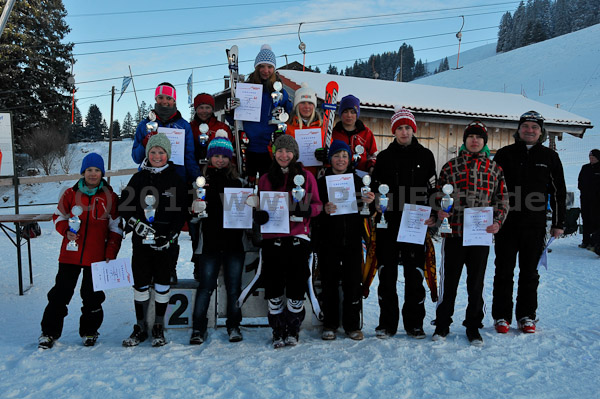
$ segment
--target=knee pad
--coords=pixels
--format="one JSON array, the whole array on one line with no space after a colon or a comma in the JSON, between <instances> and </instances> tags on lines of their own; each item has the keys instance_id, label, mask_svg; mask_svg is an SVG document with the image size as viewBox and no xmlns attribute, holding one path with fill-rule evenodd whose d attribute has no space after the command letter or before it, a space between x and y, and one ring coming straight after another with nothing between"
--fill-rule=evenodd
<instances>
[{"instance_id":1,"label":"knee pad","mask_svg":"<svg viewBox=\"0 0 600 399\"><path fill-rule=\"evenodd\" d=\"M278 314L282 313L284 307L283 298L284 297L276 297L278 298L273 298L268 300L268 304L269 314Z\"/></svg>"},{"instance_id":2,"label":"knee pad","mask_svg":"<svg viewBox=\"0 0 600 399\"><path fill-rule=\"evenodd\" d=\"M287 302L287 308L289 312L294 313L300 313L303 309L304 300L298 300L288 299Z\"/></svg>"},{"instance_id":3,"label":"knee pad","mask_svg":"<svg viewBox=\"0 0 600 399\"><path fill-rule=\"evenodd\" d=\"M139 302L143 302L149 300L150 296L149 289L148 285L144 287L138 288L134 287L134 301Z\"/></svg>"}]
</instances>

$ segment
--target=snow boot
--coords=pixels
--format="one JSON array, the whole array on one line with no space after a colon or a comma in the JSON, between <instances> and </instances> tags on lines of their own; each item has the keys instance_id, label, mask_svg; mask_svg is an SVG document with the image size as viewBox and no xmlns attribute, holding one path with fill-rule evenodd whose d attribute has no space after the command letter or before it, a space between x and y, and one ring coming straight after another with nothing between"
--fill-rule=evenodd
<instances>
[{"instance_id":1,"label":"snow boot","mask_svg":"<svg viewBox=\"0 0 600 399\"><path fill-rule=\"evenodd\" d=\"M42 334L38 339L38 348L43 349L48 349L52 348L55 342L55 338L49 335L42 333Z\"/></svg>"},{"instance_id":2,"label":"snow boot","mask_svg":"<svg viewBox=\"0 0 600 399\"><path fill-rule=\"evenodd\" d=\"M467 327L466 330L466 334L469 341L473 346L482 346L483 344L483 340L479 332L479 329L475 327Z\"/></svg>"},{"instance_id":3,"label":"snow boot","mask_svg":"<svg viewBox=\"0 0 600 399\"><path fill-rule=\"evenodd\" d=\"M518 324L519 328L525 333L532 334L530 333L535 333L536 329L536 322L530 318L526 317L519 319Z\"/></svg>"},{"instance_id":4,"label":"snow boot","mask_svg":"<svg viewBox=\"0 0 600 399\"><path fill-rule=\"evenodd\" d=\"M153 336L152 345L154 347L158 347L166 345L167 342L164 335L164 328L163 324L155 323L152 330L152 338Z\"/></svg>"},{"instance_id":5,"label":"snow boot","mask_svg":"<svg viewBox=\"0 0 600 399\"><path fill-rule=\"evenodd\" d=\"M427 336L426 335L422 327L417 327L415 328L406 330L407 335L413 338L418 339L423 339Z\"/></svg>"},{"instance_id":6,"label":"snow boot","mask_svg":"<svg viewBox=\"0 0 600 399\"><path fill-rule=\"evenodd\" d=\"M288 307L284 311L287 334L285 340L285 344L289 346L295 346L298 344L300 327L305 317L305 310L303 307L300 312L291 312Z\"/></svg>"},{"instance_id":7,"label":"snow boot","mask_svg":"<svg viewBox=\"0 0 600 399\"><path fill-rule=\"evenodd\" d=\"M444 328L437 326L432 337L433 342L434 341L442 341L446 339L446 338L449 333L449 328Z\"/></svg>"},{"instance_id":8,"label":"snow boot","mask_svg":"<svg viewBox=\"0 0 600 399\"><path fill-rule=\"evenodd\" d=\"M269 313L268 316L269 325L273 330L273 335L272 339L273 347L277 349L285 346L286 328L285 318L283 313L273 314Z\"/></svg>"},{"instance_id":9,"label":"snow boot","mask_svg":"<svg viewBox=\"0 0 600 399\"><path fill-rule=\"evenodd\" d=\"M233 328L228 328L229 342L239 342L243 340L243 336L239 327L231 327Z\"/></svg>"},{"instance_id":10,"label":"snow boot","mask_svg":"<svg viewBox=\"0 0 600 399\"><path fill-rule=\"evenodd\" d=\"M494 326L497 333L504 334L508 333L510 328L509 324L506 320L502 319L499 319L495 321Z\"/></svg>"},{"instance_id":11,"label":"snow boot","mask_svg":"<svg viewBox=\"0 0 600 399\"><path fill-rule=\"evenodd\" d=\"M95 333L90 335L86 335L82 337L83 345L87 347L89 347L94 346L98 338L99 334L97 332Z\"/></svg>"},{"instance_id":12,"label":"snow boot","mask_svg":"<svg viewBox=\"0 0 600 399\"><path fill-rule=\"evenodd\" d=\"M127 339L123 340L122 345L125 347L133 347L138 345L143 342L148 338L148 334L146 330L141 328L137 323L133 327L133 331L131 335Z\"/></svg>"},{"instance_id":13,"label":"snow boot","mask_svg":"<svg viewBox=\"0 0 600 399\"><path fill-rule=\"evenodd\" d=\"M198 330L194 330L191 336L189 341L190 345L200 345L206 341L207 336L207 332L205 331L203 332Z\"/></svg>"}]
</instances>

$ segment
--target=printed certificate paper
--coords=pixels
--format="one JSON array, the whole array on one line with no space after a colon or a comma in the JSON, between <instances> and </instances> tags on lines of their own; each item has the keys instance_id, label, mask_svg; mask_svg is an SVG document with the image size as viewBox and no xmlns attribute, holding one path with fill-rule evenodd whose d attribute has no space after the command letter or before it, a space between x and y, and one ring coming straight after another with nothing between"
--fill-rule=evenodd
<instances>
[{"instance_id":1,"label":"printed certificate paper","mask_svg":"<svg viewBox=\"0 0 600 399\"><path fill-rule=\"evenodd\" d=\"M493 207L477 207L475 208L465 208L464 213L463 236L463 246L491 246L492 242L493 234L485 232L487 227L493 224Z\"/></svg>"},{"instance_id":2,"label":"printed certificate paper","mask_svg":"<svg viewBox=\"0 0 600 399\"><path fill-rule=\"evenodd\" d=\"M408 204L404 204L404 206L397 239L398 242L403 242L424 245L428 225L425 225L425 221L431 216L431 207L420 205Z\"/></svg>"},{"instance_id":3,"label":"printed certificate paper","mask_svg":"<svg viewBox=\"0 0 600 399\"><path fill-rule=\"evenodd\" d=\"M117 259L109 261L108 263L104 261L93 263L91 264L92 270L93 287L94 291L101 291L116 288L133 286L134 282L131 267L130 259L126 258L127 259Z\"/></svg>"},{"instance_id":4,"label":"printed certificate paper","mask_svg":"<svg viewBox=\"0 0 600 399\"><path fill-rule=\"evenodd\" d=\"M358 211L353 174L342 174L340 175L332 175L326 176L326 182L329 201L336 205L337 209L332 215L339 215L357 213Z\"/></svg>"},{"instance_id":5,"label":"printed certificate paper","mask_svg":"<svg viewBox=\"0 0 600 399\"><path fill-rule=\"evenodd\" d=\"M234 109L234 120L259 122L261 114L262 95L263 85L244 83L238 83L236 87L236 95L240 100L240 106Z\"/></svg>"},{"instance_id":6,"label":"printed certificate paper","mask_svg":"<svg viewBox=\"0 0 600 399\"><path fill-rule=\"evenodd\" d=\"M302 162L304 166L321 166L322 162L318 161L314 156L315 150L322 147L322 130L319 128L315 128L311 129L301 129L295 131L295 138L299 147L299 162Z\"/></svg>"},{"instance_id":7,"label":"printed certificate paper","mask_svg":"<svg viewBox=\"0 0 600 399\"><path fill-rule=\"evenodd\" d=\"M226 188L224 190L223 215L223 227L231 229L252 229L252 208L246 204L246 200L253 192L252 188Z\"/></svg>"},{"instance_id":8,"label":"printed certificate paper","mask_svg":"<svg viewBox=\"0 0 600 399\"><path fill-rule=\"evenodd\" d=\"M168 137L171 144L171 156L170 160L177 165L184 165L184 155L185 133L185 129L179 129L171 128L159 127L157 133L164 133Z\"/></svg>"},{"instance_id":9,"label":"printed certificate paper","mask_svg":"<svg viewBox=\"0 0 600 399\"><path fill-rule=\"evenodd\" d=\"M261 226L261 233L284 233L289 234L290 230L289 213L289 203L288 205L289 195L287 192L280 192L264 191L260 193L260 208L268 212L269 216L269 221Z\"/></svg>"}]
</instances>

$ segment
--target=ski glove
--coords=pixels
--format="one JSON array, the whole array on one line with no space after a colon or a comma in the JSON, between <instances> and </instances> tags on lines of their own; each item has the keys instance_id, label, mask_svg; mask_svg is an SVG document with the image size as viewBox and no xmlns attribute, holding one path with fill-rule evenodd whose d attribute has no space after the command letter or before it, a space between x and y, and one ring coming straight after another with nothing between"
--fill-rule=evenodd
<instances>
[{"instance_id":1,"label":"ski glove","mask_svg":"<svg viewBox=\"0 0 600 399\"><path fill-rule=\"evenodd\" d=\"M138 219L134 218L136 217L131 217L128 221L128 226L131 227L132 232L133 230L137 234L142 237L144 237L150 232L154 233L156 232L152 227Z\"/></svg>"},{"instance_id":2,"label":"ski glove","mask_svg":"<svg viewBox=\"0 0 600 399\"><path fill-rule=\"evenodd\" d=\"M167 249L171 246L170 245L174 243L178 236L178 232L174 234L172 233L167 236L159 236L155 238L155 244L149 246L152 248L159 251Z\"/></svg>"},{"instance_id":3,"label":"ski glove","mask_svg":"<svg viewBox=\"0 0 600 399\"><path fill-rule=\"evenodd\" d=\"M269 215L267 211L263 210L256 210L254 213L254 220L258 225L262 225L266 224L269 220Z\"/></svg>"},{"instance_id":4,"label":"ski glove","mask_svg":"<svg viewBox=\"0 0 600 399\"><path fill-rule=\"evenodd\" d=\"M225 107L225 111L227 111L228 112L233 110L241 105L241 101L239 98L235 97L233 98L227 98Z\"/></svg>"},{"instance_id":5,"label":"ski glove","mask_svg":"<svg viewBox=\"0 0 600 399\"><path fill-rule=\"evenodd\" d=\"M326 163L327 161L328 153L328 149L325 147L321 147L323 148L317 148L314 153L315 158L319 161L323 163Z\"/></svg>"}]
</instances>

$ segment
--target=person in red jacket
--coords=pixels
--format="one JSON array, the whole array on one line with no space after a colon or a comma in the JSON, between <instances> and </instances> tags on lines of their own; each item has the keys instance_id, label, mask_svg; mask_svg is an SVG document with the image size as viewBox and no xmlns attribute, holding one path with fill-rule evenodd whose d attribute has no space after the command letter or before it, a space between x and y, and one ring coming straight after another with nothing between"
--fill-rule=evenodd
<instances>
[{"instance_id":1,"label":"person in red jacket","mask_svg":"<svg viewBox=\"0 0 600 399\"><path fill-rule=\"evenodd\" d=\"M41 325L42 333L39 339L39 347L43 349L51 348L62 333L64 319L68 312L67 306L72 298L80 274L83 270L83 275L80 292L83 304L79 332L85 346L93 346L97 340L99 328L103 320L102 304L106 295L101 291L94 291L92 279L91 264L98 261L116 259L122 240L122 231L120 227L120 218L117 211L118 197L104 179L104 162L100 154L90 153L83 159L81 169L82 178L62 195L53 217L56 229L63 237L59 258L59 267L54 287L48 292L48 304L45 309ZM81 224L76 232L69 225L69 219L78 213L76 206L83 212L78 216Z\"/></svg>"},{"instance_id":2,"label":"person in red jacket","mask_svg":"<svg viewBox=\"0 0 600 399\"><path fill-rule=\"evenodd\" d=\"M208 164L207 155L207 151L208 145L215 135L218 130L222 129L226 132L230 142L235 143L230 127L226 124L218 120L214 114L215 101L213 96L207 93L199 93L194 99L194 105L195 113L193 118L190 123L194 138L194 155L197 163L200 162L204 164ZM208 136L206 140L200 140L200 126L203 124L208 125L209 130L206 134Z\"/></svg>"},{"instance_id":3,"label":"person in red jacket","mask_svg":"<svg viewBox=\"0 0 600 399\"><path fill-rule=\"evenodd\" d=\"M353 156L363 150L358 161L354 166L357 171L362 171L371 174L374 168L378 151L375 139L371 130L359 119L360 113L360 100L356 97L352 95L347 95L341 99L339 109L341 121L337 123L332 132L332 140L341 140L350 146Z\"/></svg>"}]
</instances>

